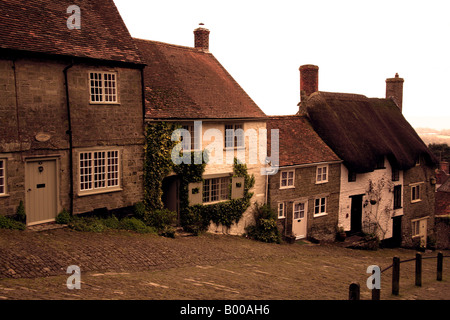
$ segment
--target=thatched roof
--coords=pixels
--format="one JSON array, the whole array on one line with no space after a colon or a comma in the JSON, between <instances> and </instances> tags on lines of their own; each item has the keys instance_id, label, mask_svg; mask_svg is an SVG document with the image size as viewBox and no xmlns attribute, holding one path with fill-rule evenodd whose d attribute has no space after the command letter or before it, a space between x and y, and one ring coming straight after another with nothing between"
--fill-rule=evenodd
<instances>
[{"instance_id":1,"label":"thatched roof","mask_svg":"<svg viewBox=\"0 0 450 320\"><path fill-rule=\"evenodd\" d=\"M313 127L319 135L343 161L348 169L358 173L369 172L375 170L376 160L381 156L386 156L391 165L403 170L408 169L415 166L416 160L420 155L428 165L434 166L437 162L434 156L404 117L394 101L390 99L368 98L362 95L324 92L316 92L303 101L300 110L307 114Z\"/></svg>"}]
</instances>

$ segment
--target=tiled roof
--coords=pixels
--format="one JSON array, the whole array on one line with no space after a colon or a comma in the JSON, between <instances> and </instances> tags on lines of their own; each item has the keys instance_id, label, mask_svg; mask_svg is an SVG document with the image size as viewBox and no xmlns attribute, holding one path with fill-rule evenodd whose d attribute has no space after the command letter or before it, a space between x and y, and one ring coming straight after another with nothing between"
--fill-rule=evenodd
<instances>
[{"instance_id":1,"label":"tiled roof","mask_svg":"<svg viewBox=\"0 0 450 320\"><path fill-rule=\"evenodd\" d=\"M285 166L307 164L334 161L340 161L339 157L330 149L313 129L306 116L269 116L267 121L268 143L268 153L270 153L271 147L271 143L270 138L272 129L279 129L279 166Z\"/></svg>"},{"instance_id":2,"label":"tiled roof","mask_svg":"<svg viewBox=\"0 0 450 320\"><path fill-rule=\"evenodd\" d=\"M262 118L266 116L262 111L223 67L211 53L202 51L194 48L174 45L148 40L134 39L143 57L144 61L147 65L144 71L146 106L146 119L210 119L239 118Z\"/></svg>"},{"instance_id":3,"label":"tiled roof","mask_svg":"<svg viewBox=\"0 0 450 320\"><path fill-rule=\"evenodd\" d=\"M424 157L428 165L435 166L437 160L404 117L400 110L392 99L368 98L362 95L324 92L317 92L310 95L308 99L301 104L301 111L306 112L313 128L343 161L347 168L357 173L371 172L375 169L377 157L386 156L391 164L397 168L405 170L415 166L416 160L419 156Z\"/></svg>"},{"instance_id":4,"label":"tiled roof","mask_svg":"<svg viewBox=\"0 0 450 320\"><path fill-rule=\"evenodd\" d=\"M113 0L1 0L0 4L0 49L8 49L69 56L133 63L141 63L140 56L132 39L115 5ZM69 5L77 5L81 12L81 29L68 29L67 20L71 14L66 12Z\"/></svg>"}]
</instances>

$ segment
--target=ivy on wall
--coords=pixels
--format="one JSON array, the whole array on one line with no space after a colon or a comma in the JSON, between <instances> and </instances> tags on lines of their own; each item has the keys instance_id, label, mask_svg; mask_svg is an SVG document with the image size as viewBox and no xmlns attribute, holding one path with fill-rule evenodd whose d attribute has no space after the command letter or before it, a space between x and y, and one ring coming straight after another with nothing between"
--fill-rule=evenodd
<instances>
[{"instance_id":1,"label":"ivy on wall","mask_svg":"<svg viewBox=\"0 0 450 320\"><path fill-rule=\"evenodd\" d=\"M145 208L148 212L152 212L156 210L163 209L162 196L162 181L173 169L173 163L171 157L171 153L173 148L177 142L171 141L172 132L180 127L174 123L159 122L147 124L146 130L144 152L145 156L144 169L144 202Z\"/></svg>"},{"instance_id":2,"label":"ivy on wall","mask_svg":"<svg viewBox=\"0 0 450 320\"><path fill-rule=\"evenodd\" d=\"M190 183L203 181L202 177L206 166L207 156L200 152L191 152L191 164L182 163L176 166L172 161L171 152L177 142L171 141L172 132L180 126L175 124L162 122L148 124L146 131L145 159L144 170L144 200L145 208L149 213L163 208L162 197L162 181L172 170L177 174L180 180L179 188L180 214L180 221L183 228L187 231L197 234L208 229L211 222L229 228L234 223L238 223L246 209L250 206L250 200L253 195L249 190L254 186L255 180L254 176L249 176L247 172L247 166L234 159L234 177L244 177L244 196L239 199L233 199L209 205L189 205L188 190ZM202 157L202 161L197 161L198 157Z\"/></svg>"},{"instance_id":3,"label":"ivy on wall","mask_svg":"<svg viewBox=\"0 0 450 320\"><path fill-rule=\"evenodd\" d=\"M189 205L188 192L189 183L202 181L202 177L204 170L206 164L182 164L175 167L175 171L181 179L180 188L180 202L181 224L185 230L197 234L208 229L211 222L229 228L240 220L243 214L250 205L250 200L253 195L249 190L253 187L255 181L254 176L249 176L247 172L247 168L245 164L240 164L235 158L233 170L234 172L234 177L244 177L244 194L243 198L237 199L233 199L213 204L199 205ZM229 191L231 195L231 185Z\"/></svg>"}]
</instances>

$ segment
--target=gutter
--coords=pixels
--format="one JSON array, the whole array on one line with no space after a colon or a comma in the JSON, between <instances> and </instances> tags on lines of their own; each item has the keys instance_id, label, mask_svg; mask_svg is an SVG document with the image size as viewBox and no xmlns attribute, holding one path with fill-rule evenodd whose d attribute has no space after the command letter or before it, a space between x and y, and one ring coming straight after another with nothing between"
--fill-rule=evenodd
<instances>
[{"instance_id":1,"label":"gutter","mask_svg":"<svg viewBox=\"0 0 450 320\"><path fill-rule=\"evenodd\" d=\"M73 215L74 202L73 179L74 181L73 174L73 138L71 118L71 113L69 97L69 92L68 79L67 74L68 70L74 66L74 61L72 60L70 64L64 68L63 72L64 74L65 87L66 103L68 122L68 129L65 133L69 135L69 191L70 205L69 212Z\"/></svg>"}]
</instances>

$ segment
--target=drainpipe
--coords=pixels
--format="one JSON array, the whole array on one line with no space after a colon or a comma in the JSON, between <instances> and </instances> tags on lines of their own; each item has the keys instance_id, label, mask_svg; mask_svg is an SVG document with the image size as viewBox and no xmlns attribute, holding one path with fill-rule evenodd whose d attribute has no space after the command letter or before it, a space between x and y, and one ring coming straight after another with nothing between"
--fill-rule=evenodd
<instances>
[{"instance_id":1,"label":"drainpipe","mask_svg":"<svg viewBox=\"0 0 450 320\"><path fill-rule=\"evenodd\" d=\"M73 215L74 201L73 182L73 138L72 129L71 116L69 96L69 92L67 72L75 64L73 60L69 65L65 67L63 71L64 75L65 87L66 103L68 122L68 129L65 133L69 135L69 186L70 208L69 209L71 214Z\"/></svg>"},{"instance_id":2,"label":"drainpipe","mask_svg":"<svg viewBox=\"0 0 450 320\"><path fill-rule=\"evenodd\" d=\"M22 161L24 161L23 155L22 151L23 151L21 136L20 131L20 125L19 114L20 114L19 110L19 106L18 87L17 75L16 64L16 60L15 57L12 61L12 66L14 78L15 101L16 113L17 134L17 138L19 142L19 150L20 156Z\"/></svg>"}]
</instances>

